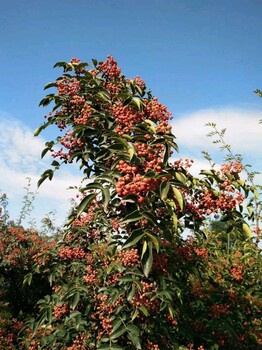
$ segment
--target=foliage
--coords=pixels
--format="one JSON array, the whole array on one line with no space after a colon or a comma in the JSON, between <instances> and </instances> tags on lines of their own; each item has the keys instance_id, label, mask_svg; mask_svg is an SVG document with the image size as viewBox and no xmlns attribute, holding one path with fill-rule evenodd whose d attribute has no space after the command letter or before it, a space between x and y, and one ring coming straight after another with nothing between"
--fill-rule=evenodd
<instances>
[{"instance_id":1,"label":"foliage","mask_svg":"<svg viewBox=\"0 0 262 350\"><path fill-rule=\"evenodd\" d=\"M24 284L34 290L32 283L40 283L37 278L47 276L52 289L37 302L38 311L33 318L27 318L20 333L19 349L68 349L72 350L97 349L149 349L189 349L193 350L242 349L255 350L262 344L260 315L261 301L259 286L261 282L261 253L252 239L253 233L247 221L255 215L245 209L245 198L255 195L255 189L240 178L243 166L239 160L233 159L217 169L203 170L198 179L189 173L192 161L177 159L173 154L177 147L169 122L171 114L147 89L142 78L127 79L110 55L104 63L93 60L93 67L74 58L69 63L59 62L54 66L63 68L64 74L45 88L55 89L55 93L48 94L39 104L45 107L53 102L53 110L46 117L46 122L35 131L36 136L51 124L59 128L59 136L54 140L47 142L42 157L50 151L53 158L52 167L43 173L39 185L54 175L63 164L78 163L83 175L78 204L72 209L63 238L54 245L48 245L29 258ZM226 233L234 237L234 244L225 246L209 222L215 219L225 224ZM2 262L8 261L7 248L3 247ZM10 247L16 245L5 236ZM37 260L34 266L30 265L35 256ZM19 241L19 229L14 239ZM185 239L185 232L193 234Z\"/></svg>"}]
</instances>

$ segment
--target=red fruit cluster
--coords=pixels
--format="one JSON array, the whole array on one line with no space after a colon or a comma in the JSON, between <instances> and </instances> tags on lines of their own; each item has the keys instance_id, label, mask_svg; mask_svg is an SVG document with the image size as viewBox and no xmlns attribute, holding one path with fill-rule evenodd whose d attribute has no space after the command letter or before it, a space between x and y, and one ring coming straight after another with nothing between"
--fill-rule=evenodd
<instances>
[{"instance_id":1,"label":"red fruit cluster","mask_svg":"<svg viewBox=\"0 0 262 350\"><path fill-rule=\"evenodd\" d=\"M231 275L234 279L238 281L242 281L243 277L243 268L240 264L239 266L232 267L230 270Z\"/></svg>"},{"instance_id":2,"label":"red fruit cluster","mask_svg":"<svg viewBox=\"0 0 262 350\"><path fill-rule=\"evenodd\" d=\"M69 79L69 78L64 76L63 78L56 83L57 85L58 91L58 95L66 95L73 96L77 94L80 90L80 85L79 81L75 78Z\"/></svg>"},{"instance_id":3,"label":"red fruit cluster","mask_svg":"<svg viewBox=\"0 0 262 350\"><path fill-rule=\"evenodd\" d=\"M168 270L169 260L168 255L165 251L164 253L158 254L154 254L153 267L153 269L164 274L164 275L168 275L170 274Z\"/></svg>"},{"instance_id":4,"label":"red fruit cluster","mask_svg":"<svg viewBox=\"0 0 262 350\"><path fill-rule=\"evenodd\" d=\"M204 260L206 260L208 257L208 253L206 249L204 248L195 248L194 251L195 252L197 256L199 256Z\"/></svg>"},{"instance_id":5,"label":"red fruit cluster","mask_svg":"<svg viewBox=\"0 0 262 350\"><path fill-rule=\"evenodd\" d=\"M159 301L156 299L152 300L155 295L157 291L157 289L154 283L148 283L143 281L141 282L142 286L142 289L136 289L135 295L134 296L131 302L135 308L139 309L142 306L146 307L148 311L149 311L151 315L157 313L159 309Z\"/></svg>"},{"instance_id":6,"label":"red fruit cluster","mask_svg":"<svg viewBox=\"0 0 262 350\"><path fill-rule=\"evenodd\" d=\"M54 158L58 158L66 160L70 162L72 161L71 158L74 153L74 149L77 148L82 148L84 144L83 141L78 138L77 138L69 129L64 136L60 138L60 144L64 147L70 151L66 152L65 152L62 147L59 151L52 150L52 157Z\"/></svg>"},{"instance_id":7,"label":"red fruit cluster","mask_svg":"<svg viewBox=\"0 0 262 350\"><path fill-rule=\"evenodd\" d=\"M187 170L191 167L194 162L192 159L180 159L176 160L173 164L173 168L178 171L180 171L180 172L184 170L184 169Z\"/></svg>"},{"instance_id":8,"label":"red fruit cluster","mask_svg":"<svg viewBox=\"0 0 262 350\"><path fill-rule=\"evenodd\" d=\"M117 102L117 103L113 105L110 109L111 115L115 118L115 122L119 125L117 125L114 131L118 133L119 135L128 134L133 126L137 123L138 123L142 121L143 115L133 110L131 106L127 105L128 106L123 106L122 102Z\"/></svg>"},{"instance_id":9,"label":"red fruit cluster","mask_svg":"<svg viewBox=\"0 0 262 350\"><path fill-rule=\"evenodd\" d=\"M123 250L119 252L119 259L117 259L123 266L128 267L133 267L140 264L140 257L137 249L131 249L129 250Z\"/></svg>"},{"instance_id":10,"label":"red fruit cluster","mask_svg":"<svg viewBox=\"0 0 262 350\"><path fill-rule=\"evenodd\" d=\"M58 254L60 258L65 259L81 259L85 258L86 254L82 248L78 247L71 248L68 246L64 246L66 247L62 247L58 250Z\"/></svg>"},{"instance_id":11,"label":"red fruit cluster","mask_svg":"<svg viewBox=\"0 0 262 350\"><path fill-rule=\"evenodd\" d=\"M170 120L172 118L171 114L167 109L167 107L160 103L159 103L157 98L153 98L153 100L144 100L145 106L144 113L147 119L149 119L155 122L158 122Z\"/></svg>"},{"instance_id":12,"label":"red fruit cluster","mask_svg":"<svg viewBox=\"0 0 262 350\"><path fill-rule=\"evenodd\" d=\"M147 350L160 350L159 346L156 344L155 344L149 340L148 339L146 345L145 345Z\"/></svg>"},{"instance_id":13,"label":"red fruit cluster","mask_svg":"<svg viewBox=\"0 0 262 350\"><path fill-rule=\"evenodd\" d=\"M166 134L170 134L172 129L172 126L166 121L162 121L158 124L157 124L156 128L156 132L159 133Z\"/></svg>"},{"instance_id":14,"label":"red fruit cluster","mask_svg":"<svg viewBox=\"0 0 262 350\"><path fill-rule=\"evenodd\" d=\"M133 80L138 87L142 90L144 90L146 86L144 81L141 77L137 76L134 78L133 79Z\"/></svg>"},{"instance_id":15,"label":"red fruit cluster","mask_svg":"<svg viewBox=\"0 0 262 350\"><path fill-rule=\"evenodd\" d=\"M98 208L98 204L97 201L94 200L88 207L88 208L87 212L81 214L81 216L73 221L72 226L86 226L90 223L91 223L95 216L96 212Z\"/></svg>"},{"instance_id":16,"label":"red fruit cluster","mask_svg":"<svg viewBox=\"0 0 262 350\"><path fill-rule=\"evenodd\" d=\"M144 196L150 191L155 191L157 187L158 183L158 180L153 178L148 178L139 174L135 174L133 177L129 174L128 174L123 177L119 179L116 188L117 194L121 197L125 197L128 195L134 195L138 196L138 200L142 203L144 199Z\"/></svg>"},{"instance_id":17,"label":"red fruit cluster","mask_svg":"<svg viewBox=\"0 0 262 350\"><path fill-rule=\"evenodd\" d=\"M121 69L117 66L117 63L112 56L108 55L107 58L107 60L99 65L99 68L103 74L101 75L107 79L112 80L115 78L119 78L121 73Z\"/></svg>"},{"instance_id":18,"label":"red fruit cluster","mask_svg":"<svg viewBox=\"0 0 262 350\"><path fill-rule=\"evenodd\" d=\"M104 334L110 335L112 328L112 322L113 324L112 316L114 313L116 309L123 301L121 297L120 297L113 303L111 303L108 299L108 295L101 295L97 294L96 296L95 294L95 306L94 310L95 310L91 316L94 320L97 320L98 324L98 330L99 328L97 339L100 340Z\"/></svg>"},{"instance_id":19,"label":"red fruit cluster","mask_svg":"<svg viewBox=\"0 0 262 350\"><path fill-rule=\"evenodd\" d=\"M53 313L54 317L55 317L59 320L61 320L62 317L70 312L70 308L68 304L59 304L54 306Z\"/></svg>"},{"instance_id":20,"label":"red fruit cluster","mask_svg":"<svg viewBox=\"0 0 262 350\"><path fill-rule=\"evenodd\" d=\"M90 265L88 267L87 265L86 271L87 273L83 278L86 283L92 285L92 284L96 284L98 281L98 276L97 278L98 273L99 272Z\"/></svg>"},{"instance_id":21,"label":"red fruit cluster","mask_svg":"<svg viewBox=\"0 0 262 350\"><path fill-rule=\"evenodd\" d=\"M220 170L222 174L226 175L228 174L233 175L235 173L241 173L242 169L243 171L243 166L241 162L240 162L234 161L236 162L230 162L229 164L225 164L221 165L221 166Z\"/></svg>"},{"instance_id":22,"label":"red fruit cluster","mask_svg":"<svg viewBox=\"0 0 262 350\"><path fill-rule=\"evenodd\" d=\"M221 303L217 304L214 304L210 306L210 312L209 317L213 318L214 319L219 319L221 316L222 315L228 314L230 307L230 305L226 303L223 304Z\"/></svg>"}]
</instances>

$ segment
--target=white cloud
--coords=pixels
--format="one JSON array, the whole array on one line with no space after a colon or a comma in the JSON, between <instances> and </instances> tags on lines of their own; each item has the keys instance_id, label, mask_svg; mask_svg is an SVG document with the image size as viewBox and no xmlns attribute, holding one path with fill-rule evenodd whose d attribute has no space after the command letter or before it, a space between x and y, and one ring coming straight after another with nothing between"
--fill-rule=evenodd
<instances>
[{"instance_id":1,"label":"white cloud","mask_svg":"<svg viewBox=\"0 0 262 350\"><path fill-rule=\"evenodd\" d=\"M244 161L249 162L253 165L256 170L262 169L259 161L262 154L262 125L258 123L262 116L262 112L257 110L242 110L229 108L213 109L201 110L193 113L182 115L178 118L172 121L173 131L176 136L179 147L181 151L181 155L201 159L201 151L204 150L209 152L221 161L221 153L219 157L219 145L211 143L214 139L205 136L209 132L213 130L209 127L205 127L206 123L212 122L216 123L218 130L226 128L225 141L232 146L232 153L239 153L244 155Z\"/></svg>"},{"instance_id":2,"label":"white cloud","mask_svg":"<svg viewBox=\"0 0 262 350\"><path fill-rule=\"evenodd\" d=\"M51 159L47 156L47 160L40 158L41 152L45 146L45 141L42 137L34 138L33 131L5 114L0 114L0 146L1 150L0 155L0 176L1 180L0 185L0 189L2 193L6 193L9 199L9 210L11 215L11 219L17 219L22 206L23 198L28 181L27 178L31 178L31 192L38 191L34 205L35 209L32 214L38 222L49 212L53 210L57 211L57 223L63 223L70 206L70 199L75 195L74 191L67 190L68 186L80 185L81 177L75 173L73 167L57 172L51 182L47 179L37 191L37 182L42 172L50 166Z\"/></svg>"},{"instance_id":3,"label":"white cloud","mask_svg":"<svg viewBox=\"0 0 262 350\"><path fill-rule=\"evenodd\" d=\"M205 136L211 130L203 126L208 122L216 122L219 129L227 128L226 141L231 144L234 153L243 153L247 162L253 164L256 171L261 169L260 159L262 155L262 126L259 122L262 117L262 113L256 110L216 109L209 109L183 115L173 121L173 131L176 136L180 151L179 155L174 154L174 158L187 157L195 160L192 172L196 176L200 170L208 168L208 163L201 154L201 150L209 150L217 162L221 162L221 154L218 158L218 146L212 144L212 140ZM27 177L31 178L32 185L31 189L35 191L37 182L42 172L50 166L50 157L40 159L40 155L46 141L41 137L34 138L33 131L7 114L0 113L0 190L8 195L10 202L11 219L15 219L19 214L25 192L24 188L27 184ZM70 207L69 199L76 193L66 188L75 185L79 185L82 177L80 173L75 171L75 167L69 166L57 172L52 181L46 180L40 188L34 205L35 209L32 214L37 220L41 220L45 214L54 209L57 211L58 223L63 222Z\"/></svg>"}]
</instances>

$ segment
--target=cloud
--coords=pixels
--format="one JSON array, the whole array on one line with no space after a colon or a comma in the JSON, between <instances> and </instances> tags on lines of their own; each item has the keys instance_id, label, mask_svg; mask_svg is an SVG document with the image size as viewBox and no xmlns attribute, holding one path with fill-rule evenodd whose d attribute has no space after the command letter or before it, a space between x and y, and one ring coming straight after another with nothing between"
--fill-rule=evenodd
<instances>
[{"instance_id":1,"label":"cloud","mask_svg":"<svg viewBox=\"0 0 262 350\"><path fill-rule=\"evenodd\" d=\"M9 210L11 215L11 219L16 220L21 209L26 187L28 183L27 177L31 179L31 192L38 192L34 204L35 209L32 214L39 222L48 212L56 210L57 221L60 225L65 219L70 206L70 198L74 197L75 193L74 191L67 190L69 186L79 185L81 180L74 167L63 169L55 174L52 181L46 180L37 191L37 183L42 172L46 169L50 167L50 158L41 159L40 155L45 145L45 141L42 137L34 138L33 131L23 124L7 115L0 112L0 146L1 150L0 155L0 176L1 180L0 185L0 189L2 193L6 193L9 199Z\"/></svg>"},{"instance_id":2,"label":"cloud","mask_svg":"<svg viewBox=\"0 0 262 350\"><path fill-rule=\"evenodd\" d=\"M218 129L226 128L226 142L232 145L233 153L243 153L246 162L250 162L255 170L261 170L262 142L262 125L258 124L262 116L262 112L255 110L249 110L225 109L210 109L182 115L178 118L173 120L173 131L176 136L180 151L180 155L174 154L173 158L194 158L195 162L191 172L196 176L200 170L209 168L209 164L202 156L201 151L206 150L210 152L216 162L220 163L222 158L218 145L213 145L211 140L205 136L211 130L203 125L209 122L216 122ZM36 192L36 185L42 172L50 166L50 157L41 159L40 155L46 141L41 136L36 138L33 135L33 130L5 113L0 113L0 190L8 195L10 202L9 208L11 213L11 218L15 219L19 214L25 193L24 187L28 184L27 178L31 178L31 190ZM75 195L75 191L67 190L69 186L79 185L82 177L76 167L70 165L57 172L52 181L46 180L39 189L34 205L35 209L32 214L38 222L47 213L53 210L57 212L58 223L63 223L70 206L70 199Z\"/></svg>"},{"instance_id":3,"label":"cloud","mask_svg":"<svg viewBox=\"0 0 262 350\"><path fill-rule=\"evenodd\" d=\"M257 110L244 110L229 108L223 108L219 109L212 109L202 110L188 114L181 115L179 118L173 120L172 124L174 134L176 135L178 144L182 155L188 155L201 161L201 150L209 151L217 159L221 160L221 153L219 156L219 144L213 144L214 139L206 137L206 134L213 130L209 127L205 127L206 123L212 122L216 123L218 130L226 128L225 141L231 145L233 154L239 153L244 155L244 161L253 162L253 165L261 169L261 165L259 161L262 155L262 125L258 123L262 116L262 112Z\"/></svg>"}]
</instances>

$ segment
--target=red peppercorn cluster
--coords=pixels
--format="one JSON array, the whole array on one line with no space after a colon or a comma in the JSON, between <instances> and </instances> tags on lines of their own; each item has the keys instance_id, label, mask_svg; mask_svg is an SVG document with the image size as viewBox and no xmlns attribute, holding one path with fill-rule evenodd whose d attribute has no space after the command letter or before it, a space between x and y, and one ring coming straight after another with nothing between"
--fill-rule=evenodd
<instances>
[{"instance_id":1,"label":"red peppercorn cluster","mask_svg":"<svg viewBox=\"0 0 262 350\"><path fill-rule=\"evenodd\" d=\"M78 59L74 57L69 61L73 64L78 64L82 62Z\"/></svg>"},{"instance_id":2,"label":"red peppercorn cluster","mask_svg":"<svg viewBox=\"0 0 262 350\"><path fill-rule=\"evenodd\" d=\"M165 251L164 253L158 254L154 254L153 267L154 270L157 271L161 271L164 275L168 275L170 274L167 268L169 264L169 260L168 255Z\"/></svg>"},{"instance_id":3,"label":"red peppercorn cluster","mask_svg":"<svg viewBox=\"0 0 262 350\"><path fill-rule=\"evenodd\" d=\"M91 266L93 265L88 265L86 269L86 272L87 274L83 276L84 281L88 284L91 285L98 283L98 279L97 274L98 276L98 271Z\"/></svg>"},{"instance_id":4,"label":"red peppercorn cluster","mask_svg":"<svg viewBox=\"0 0 262 350\"><path fill-rule=\"evenodd\" d=\"M133 177L129 174L128 174L123 177L119 179L116 188L117 193L120 197L124 197L128 195L134 195L138 196L138 202L141 203L144 201L144 196L145 196L147 192L156 190L159 181L153 178L148 178L139 174L135 174Z\"/></svg>"},{"instance_id":5,"label":"red peppercorn cluster","mask_svg":"<svg viewBox=\"0 0 262 350\"><path fill-rule=\"evenodd\" d=\"M137 265L140 265L140 257L137 249L131 249L129 250L123 250L119 252L119 258L116 260L120 260L118 261L124 265L122 266L129 267L133 267Z\"/></svg>"},{"instance_id":6,"label":"red peppercorn cluster","mask_svg":"<svg viewBox=\"0 0 262 350\"><path fill-rule=\"evenodd\" d=\"M131 302L135 308L139 309L143 305L150 313L152 315L157 313L159 309L159 301L156 299L152 300L153 296L155 296L157 289L154 283L148 283L143 281L141 282L142 286L142 290L136 289L135 294Z\"/></svg>"},{"instance_id":7,"label":"red peppercorn cluster","mask_svg":"<svg viewBox=\"0 0 262 350\"><path fill-rule=\"evenodd\" d=\"M191 167L194 162L192 159L179 159L175 161L174 161L173 165L172 165L174 169L181 172L182 171L185 169L186 171Z\"/></svg>"},{"instance_id":8,"label":"red peppercorn cluster","mask_svg":"<svg viewBox=\"0 0 262 350\"><path fill-rule=\"evenodd\" d=\"M76 336L76 339L74 340L72 345L68 347L63 347L62 350L86 350L90 348L86 346L90 341L89 342L90 336L88 336L84 333L81 334Z\"/></svg>"},{"instance_id":9,"label":"red peppercorn cluster","mask_svg":"<svg viewBox=\"0 0 262 350\"><path fill-rule=\"evenodd\" d=\"M144 113L147 119L149 119L157 123L157 122L166 121L171 119L171 114L167 109L167 107L160 103L159 103L157 98L153 98L153 100L145 100L145 106Z\"/></svg>"},{"instance_id":10,"label":"red peppercorn cluster","mask_svg":"<svg viewBox=\"0 0 262 350\"><path fill-rule=\"evenodd\" d=\"M118 125L115 127L114 131L118 133L119 135L128 134L133 126L137 123L141 122L143 118L143 114L142 114L138 112L134 111L130 105L125 106L124 107L122 102L116 102L111 108L110 106L110 111L112 115L115 119L115 121Z\"/></svg>"},{"instance_id":11,"label":"red peppercorn cluster","mask_svg":"<svg viewBox=\"0 0 262 350\"><path fill-rule=\"evenodd\" d=\"M95 294L95 302L94 300L95 307L95 311L91 314L91 318L95 320L97 320L98 326L99 331L98 332L97 339L100 340L104 334L109 335L111 334L112 327L113 321L111 316L114 314L116 308L123 302L122 297L120 297L113 303L111 303L108 299L108 295L101 295L97 294L96 296Z\"/></svg>"},{"instance_id":12,"label":"red peppercorn cluster","mask_svg":"<svg viewBox=\"0 0 262 350\"><path fill-rule=\"evenodd\" d=\"M147 340L147 342L145 346L146 346L146 350L160 350L159 346L156 344L155 344L149 340Z\"/></svg>"},{"instance_id":13,"label":"red peppercorn cluster","mask_svg":"<svg viewBox=\"0 0 262 350\"><path fill-rule=\"evenodd\" d=\"M232 275L233 279L237 280L238 281L242 281L243 279L243 266L241 265L237 265L239 266L235 266L230 269L231 277Z\"/></svg>"},{"instance_id":14,"label":"red peppercorn cluster","mask_svg":"<svg viewBox=\"0 0 262 350\"><path fill-rule=\"evenodd\" d=\"M196 255L200 257L204 260L206 260L208 257L208 253L206 249L204 248L195 248L194 251L196 254Z\"/></svg>"},{"instance_id":15,"label":"red peppercorn cluster","mask_svg":"<svg viewBox=\"0 0 262 350\"><path fill-rule=\"evenodd\" d=\"M60 144L64 147L70 151L67 152L66 153L62 147L59 151L52 150L52 157L55 158L63 159L69 162L72 162L71 158L74 153L76 147L77 148L82 148L84 145L83 141L78 138L69 130L68 129L66 133L60 140Z\"/></svg>"},{"instance_id":16,"label":"red peppercorn cluster","mask_svg":"<svg viewBox=\"0 0 262 350\"><path fill-rule=\"evenodd\" d=\"M121 69L117 66L117 63L112 56L108 55L107 58L107 60L99 65L99 68L102 73L102 76L106 78L107 79L112 80L115 78L119 78L121 73Z\"/></svg>"},{"instance_id":17,"label":"red peppercorn cluster","mask_svg":"<svg viewBox=\"0 0 262 350\"><path fill-rule=\"evenodd\" d=\"M97 203L98 202L94 201L89 205L87 212L81 214L81 216L73 221L72 226L82 226L80 227L86 226L92 222L95 216L96 212L98 208Z\"/></svg>"},{"instance_id":18,"label":"red peppercorn cluster","mask_svg":"<svg viewBox=\"0 0 262 350\"><path fill-rule=\"evenodd\" d=\"M241 162L240 162L234 161L236 162L230 162L229 164L225 164L221 165L221 166L220 170L222 174L226 175L227 174L233 175L235 173L241 173L242 169L243 171L243 166Z\"/></svg>"},{"instance_id":19,"label":"red peppercorn cluster","mask_svg":"<svg viewBox=\"0 0 262 350\"><path fill-rule=\"evenodd\" d=\"M210 312L209 317L213 318L214 319L218 319L223 315L227 314L229 311L230 305L226 303L223 304L221 303L217 304L214 304L210 306Z\"/></svg>"},{"instance_id":20,"label":"red peppercorn cluster","mask_svg":"<svg viewBox=\"0 0 262 350\"><path fill-rule=\"evenodd\" d=\"M59 305L55 305L52 314L53 312L54 317L55 317L59 320L61 320L63 316L69 313L70 312L70 308L68 304L57 304Z\"/></svg>"},{"instance_id":21,"label":"red peppercorn cluster","mask_svg":"<svg viewBox=\"0 0 262 350\"><path fill-rule=\"evenodd\" d=\"M66 247L62 247L58 250L58 254L60 258L65 259L81 259L85 258L86 254L82 248L78 247L71 248L68 246L64 246Z\"/></svg>"},{"instance_id":22,"label":"red peppercorn cluster","mask_svg":"<svg viewBox=\"0 0 262 350\"><path fill-rule=\"evenodd\" d=\"M134 78L133 79L133 80L138 87L142 90L144 90L146 86L144 81L141 77L137 76Z\"/></svg>"},{"instance_id":23,"label":"red peppercorn cluster","mask_svg":"<svg viewBox=\"0 0 262 350\"><path fill-rule=\"evenodd\" d=\"M237 205L239 205L244 201L244 196L238 191L231 187L230 188L230 192L226 191L220 191L219 196L212 190L205 187L203 187L201 192L199 192L193 196L186 197L186 207L187 211L195 215L201 219L203 219L205 215L210 215L214 213L225 212L223 211L235 209Z\"/></svg>"},{"instance_id":24,"label":"red peppercorn cluster","mask_svg":"<svg viewBox=\"0 0 262 350\"><path fill-rule=\"evenodd\" d=\"M58 91L58 95L69 95L73 96L77 94L80 90L80 85L79 81L75 78L69 78L64 76L63 78L56 83L57 85Z\"/></svg>"},{"instance_id":25,"label":"red peppercorn cluster","mask_svg":"<svg viewBox=\"0 0 262 350\"><path fill-rule=\"evenodd\" d=\"M166 121L162 121L158 124L157 124L156 128L156 132L159 133L166 134L170 134L172 129L172 126Z\"/></svg>"}]
</instances>

